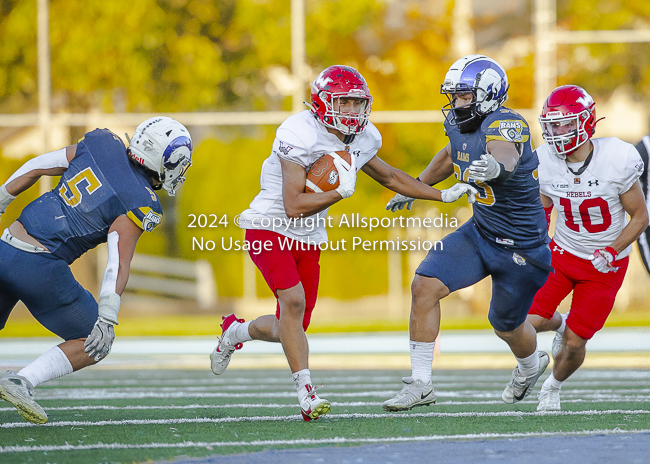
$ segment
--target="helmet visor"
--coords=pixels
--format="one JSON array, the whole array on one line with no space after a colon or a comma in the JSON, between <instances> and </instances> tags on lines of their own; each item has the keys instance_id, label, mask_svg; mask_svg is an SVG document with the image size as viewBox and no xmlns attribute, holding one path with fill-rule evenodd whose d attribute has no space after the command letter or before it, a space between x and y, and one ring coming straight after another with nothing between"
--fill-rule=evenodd
<instances>
[{"instance_id":1,"label":"helmet visor","mask_svg":"<svg viewBox=\"0 0 650 464\"><path fill-rule=\"evenodd\" d=\"M544 139L548 144L552 152L557 155L563 157L570 154L574 151L588 139L585 132L582 124L580 124L579 115L555 116L549 114L545 117L540 117L539 119L542 129L542 134ZM583 133L586 137L582 137Z\"/></svg>"},{"instance_id":2,"label":"helmet visor","mask_svg":"<svg viewBox=\"0 0 650 464\"><path fill-rule=\"evenodd\" d=\"M326 115L331 117L334 128L346 135L361 133L367 124L371 107L371 97L363 97L351 96L347 93L341 94L333 93Z\"/></svg>"}]
</instances>

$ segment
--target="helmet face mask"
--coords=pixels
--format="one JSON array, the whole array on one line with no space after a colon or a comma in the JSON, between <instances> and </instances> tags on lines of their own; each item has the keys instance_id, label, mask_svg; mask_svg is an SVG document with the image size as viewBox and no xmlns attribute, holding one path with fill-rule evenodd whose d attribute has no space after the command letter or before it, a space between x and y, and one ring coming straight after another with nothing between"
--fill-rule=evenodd
<instances>
[{"instance_id":1,"label":"helmet face mask","mask_svg":"<svg viewBox=\"0 0 650 464\"><path fill-rule=\"evenodd\" d=\"M539 120L542 130L542 135L552 153L564 160L590 139L595 132L596 119L595 110L595 104L591 96L581 87L573 85L566 85L557 88L550 93L545 102Z\"/></svg>"},{"instance_id":2,"label":"helmet face mask","mask_svg":"<svg viewBox=\"0 0 650 464\"><path fill-rule=\"evenodd\" d=\"M155 117L147 120L139 125L130 141L127 153L133 161L141 165L149 172L153 174L158 182L154 187L155 190L162 188L167 192L169 196L174 196L176 191L185 180L184 176L187 170L191 166L192 142L189 132L182 124L169 117Z\"/></svg>"},{"instance_id":3,"label":"helmet face mask","mask_svg":"<svg viewBox=\"0 0 650 464\"><path fill-rule=\"evenodd\" d=\"M363 132L367 124L372 105L372 98L364 78L356 69L347 66L335 65L324 69L311 85L311 98L310 109L320 123L329 128L337 130L345 135L354 135Z\"/></svg>"},{"instance_id":4,"label":"helmet face mask","mask_svg":"<svg viewBox=\"0 0 650 464\"><path fill-rule=\"evenodd\" d=\"M448 97L449 103L441 108L448 124L459 127L461 133L473 132L479 127L483 117L497 110L507 100L508 82L505 70L495 61L483 55L468 55L455 62L450 68L445 77L445 81L441 86L440 92ZM473 97L472 102L464 105L456 106L456 100L460 94L472 93Z\"/></svg>"}]
</instances>

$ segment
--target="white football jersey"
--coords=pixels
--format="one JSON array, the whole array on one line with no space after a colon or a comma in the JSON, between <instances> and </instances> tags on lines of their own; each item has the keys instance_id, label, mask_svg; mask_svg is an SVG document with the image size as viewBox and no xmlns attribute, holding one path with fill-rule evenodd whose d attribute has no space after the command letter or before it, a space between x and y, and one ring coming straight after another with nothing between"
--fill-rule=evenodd
<instances>
[{"instance_id":1,"label":"white football jersey","mask_svg":"<svg viewBox=\"0 0 650 464\"><path fill-rule=\"evenodd\" d=\"M328 208L314 215L299 219L291 220L287 216L284 208L282 192L282 172L280 158L296 163L308 170L315 161L325 153L345 150L356 157L357 172L375 155L382 145L382 138L376 127L369 121L362 133L357 135L351 144L344 144L336 135L329 133L323 125L313 116L308 109L289 117L278 127L270 156L263 163L260 177L261 191L252 201L249 208L240 215L240 227L247 229L258 229L269 230L302 242L318 243L327 240L325 224ZM282 220L284 225L290 221L289 226L273 227L273 218Z\"/></svg>"},{"instance_id":2,"label":"white football jersey","mask_svg":"<svg viewBox=\"0 0 650 464\"><path fill-rule=\"evenodd\" d=\"M634 146L615 137L591 139L593 146L593 157L587 168L581 174L575 174L569 170L566 161L560 159L550 151L547 144L541 145L536 151L539 158L539 178L541 193L551 198L558 213L553 240L558 246L583 259L589 259L595 250L607 247L618 237L627 223L627 216L619 197L631 188L643 171L643 163L638 152ZM622 258L628 255L631 247L627 247L618 256Z\"/></svg>"}]
</instances>

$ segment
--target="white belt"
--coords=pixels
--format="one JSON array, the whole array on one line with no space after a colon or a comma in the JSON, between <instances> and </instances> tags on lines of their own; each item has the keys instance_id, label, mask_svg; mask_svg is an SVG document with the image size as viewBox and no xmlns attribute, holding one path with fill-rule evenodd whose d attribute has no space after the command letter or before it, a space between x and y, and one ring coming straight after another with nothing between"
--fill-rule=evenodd
<instances>
[{"instance_id":1,"label":"white belt","mask_svg":"<svg viewBox=\"0 0 650 464\"><path fill-rule=\"evenodd\" d=\"M24 251L32 253L38 253L47 252L44 248L33 245L18 239L10 233L9 229L5 229L0 237L0 241L1 240L15 248Z\"/></svg>"}]
</instances>

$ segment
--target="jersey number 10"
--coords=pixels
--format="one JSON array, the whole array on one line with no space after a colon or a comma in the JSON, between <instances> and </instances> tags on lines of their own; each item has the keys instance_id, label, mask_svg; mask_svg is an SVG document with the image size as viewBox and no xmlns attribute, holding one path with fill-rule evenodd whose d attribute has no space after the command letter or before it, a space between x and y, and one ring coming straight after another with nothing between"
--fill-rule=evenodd
<instances>
[{"instance_id":1,"label":"jersey number 10","mask_svg":"<svg viewBox=\"0 0 650 464\"><path fill-rule=\"evenodd\" d=\"M579 206L579 211L582 224L589 233L596 233L605 231L611 225L612 221L607 201L600 197L583 200ZM580 232L579 224L575 224L571 201L567 198L560 198L559 201L565 216L565 223L568 228L575 232ZM590 208L599 208L602 218L602 223L596 224L593 223L589 212Z\"/></svg>"}]
</instances>

